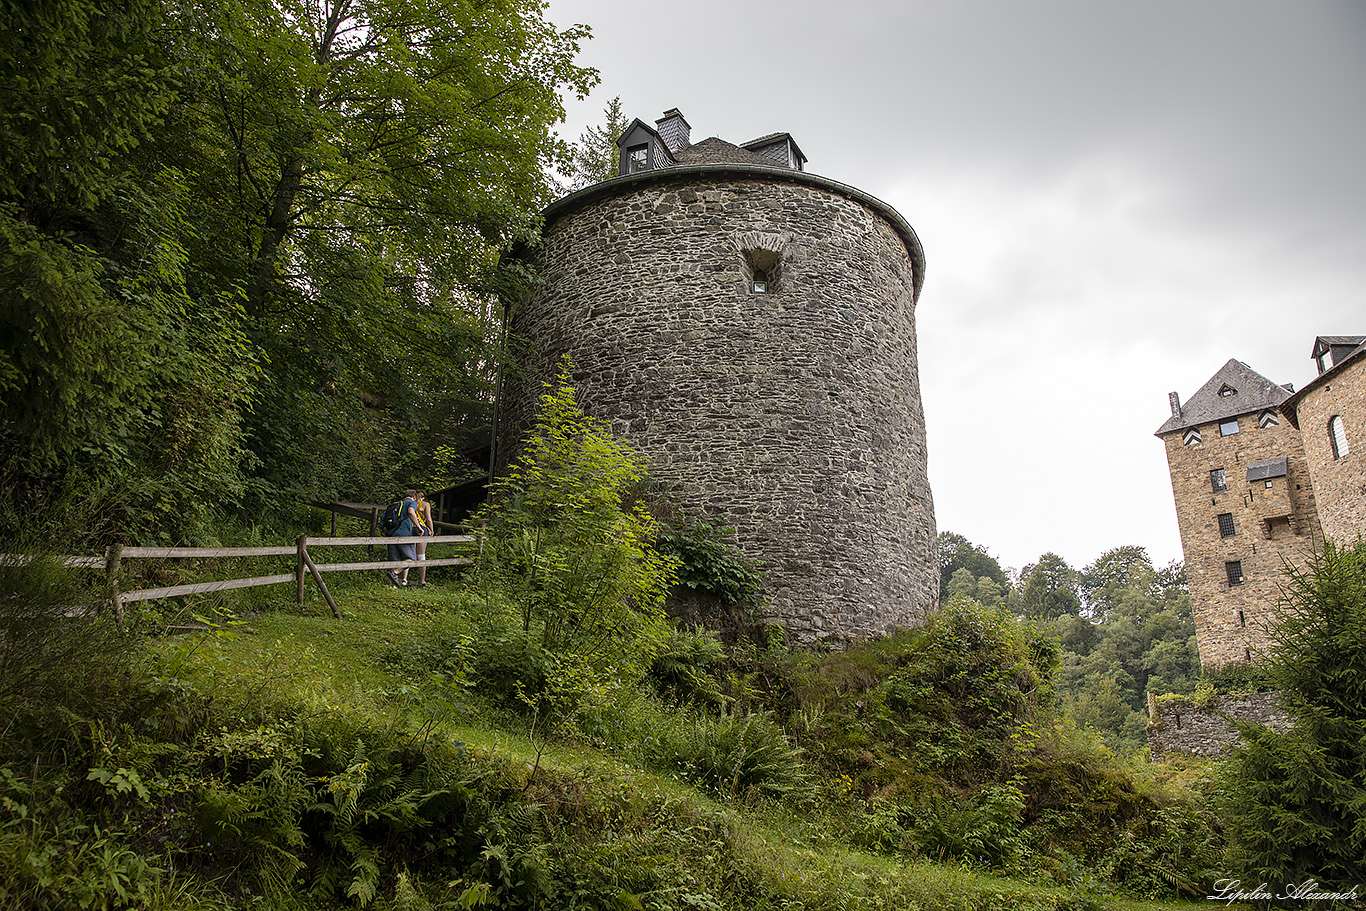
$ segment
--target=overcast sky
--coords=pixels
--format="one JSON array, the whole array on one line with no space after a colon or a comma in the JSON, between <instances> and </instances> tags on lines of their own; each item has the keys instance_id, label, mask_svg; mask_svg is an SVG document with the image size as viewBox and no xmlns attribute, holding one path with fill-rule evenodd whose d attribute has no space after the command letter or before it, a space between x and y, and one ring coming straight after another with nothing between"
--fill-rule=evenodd
<instances>
[{"instance_id":1,"label":"overcast sky","mask_svg":"<svg viewBox=\"0 0 1366 911\"><path fill-rule=\"evenodd\" d=\"M568 99L567 139L600 122L606 101L620 95L626 115L651 123L670 107L683 111L695 142L712 135L738 143L772 132L789 131L808 157L808 171L859 187L897 208L916 229L926 250L926 282L917 309L920 378L928 425L929 467L939 530L957 531L1016 569L1053 550L1079 569L1113 546L1142 544L1159 565L1181 554L1163 445L1152 433L1168 418L1167 392L1187 398L1232 356L1278 383L1305 384L1316 372L1308 354L1316 334L1366 334L1366 2L1227 0L911 2L904 0L691 0L685 3L550 0L552 22L593 26L579 62L599 68L603 82L585 102Z\"/></svg>"}]
</instances>

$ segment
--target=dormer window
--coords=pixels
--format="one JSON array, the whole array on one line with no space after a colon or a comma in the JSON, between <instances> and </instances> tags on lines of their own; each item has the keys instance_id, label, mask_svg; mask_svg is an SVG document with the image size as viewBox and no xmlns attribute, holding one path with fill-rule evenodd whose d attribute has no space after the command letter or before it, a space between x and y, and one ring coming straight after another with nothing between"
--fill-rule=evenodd
<instances>
[{"instance_id":1,"label":"dormer window","mask_svg":"<svg viewBox=\"0 0 1366 911\"><path fill-rule=\"evenodd\" d=\"M1237 394L1237 390L1226 384L1219 389L1218 394L1221 397L1225 397L1232 396Z\"/></svg>"},{"instance_id":2,"label":"dormer window","mask_svg":"<svg viewBox=\"0 0 1366 911\"><path fill-rule=\"evenodd\" d=\"M649 162L648 145L643 145L633 146L627 150L628 162L628 174L638 173L649 169Z\"/></svg>"},{"instance_id":3,"label":"dormer window","mask_svg":"<svg viewBox=\"0 0 1366 911\"><path fill-rule=\"evenodd\" d=\"M768 282L766 277L762 273L758 273L751 283L751 292L757 294L768 293Z\"/></svg>"}]
</instances>

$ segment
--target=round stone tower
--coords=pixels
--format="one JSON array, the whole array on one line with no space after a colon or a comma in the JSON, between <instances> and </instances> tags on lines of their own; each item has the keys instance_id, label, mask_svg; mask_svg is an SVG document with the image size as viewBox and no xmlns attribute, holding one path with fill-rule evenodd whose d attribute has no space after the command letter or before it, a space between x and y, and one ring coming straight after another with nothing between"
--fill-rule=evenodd
<instances>
[{"instance_id":1,"label":"round stone tower","mask_svg":"<svg viewBox=\"0 0 1366 911\"><path fill-rule=\"evenodd\" d=\"M656 132L637 120L622 138L621 175L571 194L547 208L542 246L520 252L539 277L530 296L506 302L508 331L520 353L521 377L505 380L499 432L500 464L505 464L534 417L535 403L565 355L571 356L580 403L588 413L606 421L648 459L652 477L672 488L693 517L725 516L745 553L760 562L765 577L762 612L799 642L859 638L921 623L937 602L939 574L933 504L926 471L926 437L918 380L914 310L925 272L922 248L911 226L888 205L852 187L807 173L800 151L786 133L737 146L713 138L692 146L668 114Z\"/></svg>"}]
</instances>

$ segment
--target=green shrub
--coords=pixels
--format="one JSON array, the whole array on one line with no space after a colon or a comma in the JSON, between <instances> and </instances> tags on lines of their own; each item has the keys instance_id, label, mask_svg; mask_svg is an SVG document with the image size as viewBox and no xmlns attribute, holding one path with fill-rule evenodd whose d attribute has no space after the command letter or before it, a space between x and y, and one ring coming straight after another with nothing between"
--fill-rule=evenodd
<instances>
[{"instance_id":1,"label":"green shrub","mask_svg":"<svg viewBox=\"0 0 1366 911\"><path fill-rule=\"evenodd\" d=\"M963 860L1000 868L1017 867L1026 857L1027 845L1021 824L1026 799L1017 784L1008 782L989 785L970 795L959 797L949 796L919 804L907 827L908 834L919 852L931 857Z\"/></svg>"},{"instance_id":2,"label":"green shrub","mask_svg":"<svg viewBox=\"0 0 1366 911\"><path fill-rule=\"evenodd\" d=\"M725 712L721 717L695 716L690 723L665 732L654 744L657 761L682 773L687 778L724 796L799 796L807 793L812 785L802 759L802 751L791 744L779 726L766 714L740 715Z\"/></svg>"},{"instance_id":3,"label":"green shrub","mask_svg":"<svg viewBox=\"0 0 1366 911\"><path fill-rule=\"evenodd\" d=\"M716 633L704 627L673 629L655 654L648 677L661 694L679 703L694 703L704 706L724 707L730 701L722 691L722 673L727 661L725 649Z\"/></svg>"},{"instance_id":4,"label":"green shrub","mask_svg":"<svg viewBox=\"0 0 1366 911\"><path fill-rule=\"evenodd\" d=\"M494 611L508 606L521 635L500 631L496 641L480 645L481 675L504 693L519 684L533 699L544 693L579 691L604 678L643 676L657 647L669 632L662 604L674 580L675 562L653 550L657 525L642 503L625 504L625 495L645 476L641 457L578 406L565 364L557 383L541 399L537 420L521 455L493 490L490 504L472 521L485 537L474 580ZM508 658L527 661L524 673L509 665Z\"/></svg>"},{"instance_id":5,"label":"green shrub","mask_svg":"<svg viewBox=\"0 0 1366 911\"><path fill-rule=\"evenodd\" d=\"M762 583L762 575L754 561L746 557L733 542L734 530L717 518L689 524L665 526L661 529L656 545L657 551L674 559L678 565L678 583L686 588L711 594L726 605L742 605L756 603Z\"/></svg>"}]
</instances>

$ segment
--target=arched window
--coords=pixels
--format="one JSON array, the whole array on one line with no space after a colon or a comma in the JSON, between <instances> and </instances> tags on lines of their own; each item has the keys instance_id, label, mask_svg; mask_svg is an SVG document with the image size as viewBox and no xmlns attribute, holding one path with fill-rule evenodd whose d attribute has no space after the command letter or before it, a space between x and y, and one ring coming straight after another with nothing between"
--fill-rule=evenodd
<instances>
[{"instance_id":1,"label":"arched window","mask_svg":"<svg viewBox=\"0 0 1366 911\"><path fill-rule=\"evenodd\" d=\"M1334 459L1339 459L1349 454L1349 446L1346 434L1345 425L1340 415L1331 418L1329 422L1329 435Z\"/></svg>"}]
</instances>

